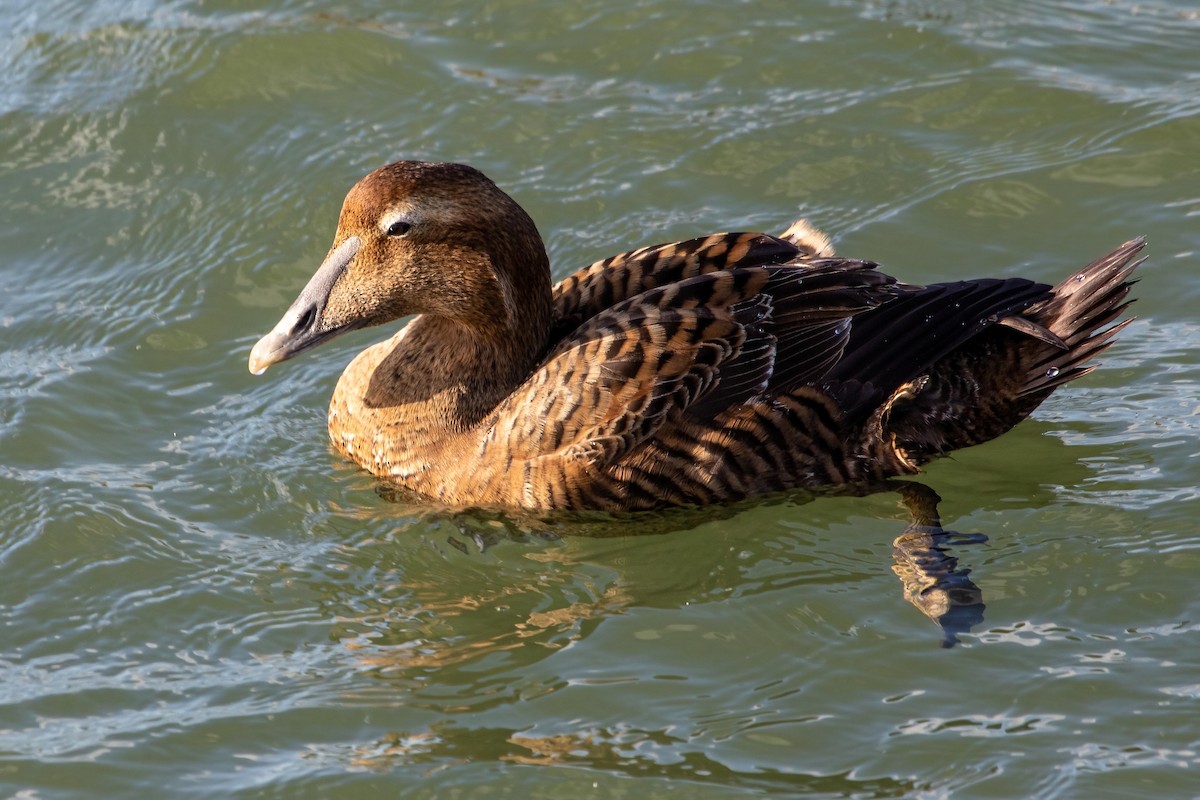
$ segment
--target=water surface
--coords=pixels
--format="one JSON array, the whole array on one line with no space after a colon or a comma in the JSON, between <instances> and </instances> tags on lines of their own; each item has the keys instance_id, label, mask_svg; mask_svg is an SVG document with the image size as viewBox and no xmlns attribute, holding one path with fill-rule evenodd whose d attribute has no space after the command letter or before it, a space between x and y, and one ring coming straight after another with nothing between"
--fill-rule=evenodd
<instances>
[{"instance_id":1,"label":"water surface","mask_svg":"<svg viewBox=\"0 0 1200 800\"><path fill-rule=\"evenodd\" d=\"M0 52L0 243L0 795L28 797L562 797L1169 797L1195 793L1200 636L1197 438L1200 434L1200 226L1200 18L1192 2L615 2L596 9L511 0L399 8L387 3L80 2L5 3ZM325 444L324 409L335 379L354 352L384 333L360 331L255 380L244 369L249 346L272 325L326 252L343 192L365 171L398 157L460 160L478 165L523 203L542 228L558 275L627 247L731 229L780 230L801 213L832 234L841 253L877 260L911 282L997 274L1054 280L1138 233L1152 242L1133 323L1094 374L1057 394L1009 436L938 463L926 475L948 527L989 537L953 550L986 599L985 619L954 648L901 595L891 551L908 518L894 496L803 498L649 520L619 536L531 535L510 519L438 514L391 501Z\"/></svg>"}]
</instances>

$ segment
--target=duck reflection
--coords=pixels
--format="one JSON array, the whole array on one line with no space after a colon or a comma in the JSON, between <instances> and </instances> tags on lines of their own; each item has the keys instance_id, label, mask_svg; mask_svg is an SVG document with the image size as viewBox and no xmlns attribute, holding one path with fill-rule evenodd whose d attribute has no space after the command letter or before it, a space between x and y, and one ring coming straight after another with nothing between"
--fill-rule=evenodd
<instances>
[{"instance_id":1,"label":"duck reflection","mask_svg":"<svg viewBox=\"0 0 1200 800\"><path fill-rule=\"evenodd\" d=\"M900 579L904 598L939 627L942 634L940 645L949 648L960 642L960 636L983 622L985 606L980 588L970 578L970 569L960 567L955 549L988 540L984 534L965 534L942 528L938 506L942 498L927 485L909 480L894 480L818 494L861 496L885 492L896 493L910 520L893 542L891 571ZM701 525L738 516L751 508L787 503L808 503L820 496L810 492L792 492L784 495L753 498L730 505L623 514L600 512L552 512L539 515L517 515L510 511L475 508L456 512L432 508L423 516L426 521L438 520L447 530L445 543L464 554L483 553L501 542L533 544L573 537L598 538L655 536L688 531ZM561 608L534 612L514 626L514 635L521 639L556 626L563 627L607 613L634 602L627 590L612 586L585 602L575 602ZM380 495L393 502L408 503L415 499L407 493L385 484L377 488ZM528 554L529 558L548 561L568 559L561 551L547 550ZM496 599L475 598L469 602L476 606ZM519 587L508 586L502 592L524 591ZM429 607L443 614L448 609Z\"/></svg>"},{"instance_id":2,"label":"duck reflection","mask_svg":"<svg viewBox=\"0 0 1200 800\"><path fill-rule=\"evenodd\" d=\"M937 506L941 499L930 487L914 482L898 482L896 487L911 515L910 523L893 544L893 571L901 581L905 599L939 626L943 632L942 647L950 647L959 642L958 634L969 632L972 627L982 623L985 606L981 590L969 577L970 570L959 567L957 558L950 551L952 545L980 543L987 540L983 534L962 534L942 529Z\"/></svg>"}]
</instances>

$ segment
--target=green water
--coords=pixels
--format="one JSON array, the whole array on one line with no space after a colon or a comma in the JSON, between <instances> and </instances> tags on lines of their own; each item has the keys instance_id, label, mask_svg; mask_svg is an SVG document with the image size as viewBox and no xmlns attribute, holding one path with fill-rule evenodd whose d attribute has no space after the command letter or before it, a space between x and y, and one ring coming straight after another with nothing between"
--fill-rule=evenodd
<instances>
[{"instance_id":1,"label":"green water","mask_svg":"<svg viewBox=\"0 0 1200 800\"><path fill-rule=\"evenodd\" d=\"M0 797L730 798L763 796L1008 798L1188 797L1200 793L1200 531L1200 350L1200 14L1192 0L987 2L449 2L434 4L110 0L0 3L0 514ZM507 189L538 219L558 274L628 247L731 229L779 230L801 213L832 234L841 253L874 259L911 282L995 274L1054 280L1138 233L1151 239L1136 314L1099 371L1055 396L1012 434L929 469L947 527L989 538L954 550L987 602L984 620L947 650L936 627L903 599L891 549L907 518L894 497L794 499L625 526L622 536L519 536L510 521L445 516L391 502L327 447L323 412L337 374L380 330L355 333L255 380L245 369L249 346L272 326L326 252L343 192L365 171L399 157L470 161Z\"/></svg>"}]
</instances>

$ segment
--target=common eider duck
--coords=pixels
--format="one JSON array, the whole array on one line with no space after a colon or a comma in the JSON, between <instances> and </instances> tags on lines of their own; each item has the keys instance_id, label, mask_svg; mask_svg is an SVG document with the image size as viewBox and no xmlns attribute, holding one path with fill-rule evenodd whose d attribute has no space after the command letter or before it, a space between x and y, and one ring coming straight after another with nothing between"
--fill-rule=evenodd
<instances>
[{"instance_id":1,"label":"common eider duck","mask_svg":"<svg viewBox=\"0 0 1200 800\"><path fill-rule=\"evenodd\" d=\"M1025 418L1058 387L1089 372L1119 330L1143 238L1128 242L1053 286L1019 278L963 280L917 287L887 275L874 262L833 256L821 235L801 224L779 237L753 232L722 233L634 250L594 263L553 286L547 253L534 222L518 204L477 169L462 164L402 161L374 170L350 189L327 258L274 329L253 346L248 365L255 374L346 332L416 315L399 333L358 353L337 382L327 419L335 448L369 471L427 501L453 506L626 511L718 503L784 490L870 483L913 473L940 454L993 439Z\"/></svg>"}]
</instances>

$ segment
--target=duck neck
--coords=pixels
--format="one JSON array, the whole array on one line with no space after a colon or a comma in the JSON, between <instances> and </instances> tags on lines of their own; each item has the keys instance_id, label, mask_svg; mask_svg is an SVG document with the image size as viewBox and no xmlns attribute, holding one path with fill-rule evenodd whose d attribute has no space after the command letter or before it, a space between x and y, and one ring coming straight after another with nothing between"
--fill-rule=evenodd
<instances>
[{"instance_id":1,"label":"duck neck","mask_svg":"<svg viewBox=\"0 0 1200 800\"><path fill-rule=\"evenodd\" d=\"M463 433L477 424L528 377L545 355L550 332L551 302L548 272L543 285L526 287L520 297L506 298L505 307L489 309L490 313L466 321L428 314L417 316L397 336L362 355L374 352L374 356L351 365L342 381L358 387L364 407L404 426L407 436L426 434L431 445L438 435Z\"/></svg>"}]
</instances>

